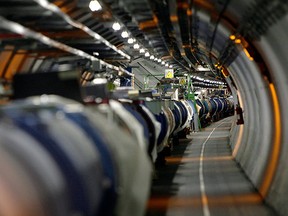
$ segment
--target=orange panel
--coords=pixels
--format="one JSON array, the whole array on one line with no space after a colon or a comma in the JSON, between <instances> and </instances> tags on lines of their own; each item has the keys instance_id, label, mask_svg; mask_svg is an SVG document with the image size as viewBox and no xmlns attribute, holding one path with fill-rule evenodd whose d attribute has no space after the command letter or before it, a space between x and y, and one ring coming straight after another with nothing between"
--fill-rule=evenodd
<instances>
[{"instance_id":1,"label":"orange panel","mask_svg":"<svg viewBox=\"0 0 288 216\"><path fill-rule=\"evenodd\" d=\"M65 13L67 13L72 10L76 7L76 2L75 0L71 1L66 1L60 0L62 1L55 1L54 4L59 7L60 7L61 10Z\"/></svg>"},{"instance_id":2,"label":"orange panel","mask_svg":"<svg viewBox=\"0 0 288 216\"><path fill-rule=\"evenodd\" d=\"M215 4L213 4L210 2L203 0L195 0L194 2L196 5L206 9L210 11L216 11L216 9L214 5Z\"/></svg>"},{"instance_id":3,"label":"orange panel","mask_svg":"<svg viewBox=\"0 0 288 216\"><path fill-rule=\"evenodd\" d=\"M8 65L7 72L5 74L5 79L11 80L13 77L15 73L19 72L19 70L23 64L24 59L25 61L26 53L21 52L23 53L21 53L15 54L10 62L9 67Z\"/></svg>"},{"instance_id":4,"label":"orange panel","mask_svg":"<svg viewBox=\"0 0 288 216\"><path fill-rule=\"evenodd\" d=\"M17 67L17 72L20 71L18 72L23 72L23 67L26 65L24 65L26 61L26 60L28 57L28 52L26 51L24 51L18 54L23 55L24 55L23 59L22 60L19 64L18 69Z\"/></svg>"},{"instance_id":5,"label":"orange panel","mask_svg":"<svg viewBox=\"0 0 288 216\"><path fill-rule=\"evenodd\" d=\"M0 57L0 77L3 77L5 73L5 71L13 54L14 48L13 46L6 46L4 50L4 51L1 52Z\"/></svg>"},{"instance_id":6,"label":"orange panel","mask_svg":"<svg viewBox=\"0 0 288 216\"><path fill-rule=\"evenodd\" d=\"M152 28L157 27L158 23L159 22L157 17L154 15L153 18L153 20L150 20L142 22L139 23L139 28L142 30L144 30L148 28Z\"/></svg>"}]
</instances>

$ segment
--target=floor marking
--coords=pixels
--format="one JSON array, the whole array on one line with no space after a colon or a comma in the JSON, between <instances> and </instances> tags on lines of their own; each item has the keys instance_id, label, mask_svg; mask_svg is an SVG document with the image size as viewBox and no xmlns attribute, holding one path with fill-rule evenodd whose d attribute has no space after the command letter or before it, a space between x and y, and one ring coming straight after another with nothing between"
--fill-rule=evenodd
<instances>
[{"instance_id":1,"label":"floor marking","mask_svg":"<svg viewBox=\"0 0 288 216\"><path fill-rule=\"evenodd\" d=\"M199 175L200 185L201 197L203 208L203 215L206 216L210 216L210 212L208 204L208 199L205 190L205 185L204 181L203 168L204 152L206 144L212 135L216 128L217 128L223 124L228 122L229 121L225 121L221 123L212 130L207 138L202 145L200 157Z\"/></svg>"}]
</instances>

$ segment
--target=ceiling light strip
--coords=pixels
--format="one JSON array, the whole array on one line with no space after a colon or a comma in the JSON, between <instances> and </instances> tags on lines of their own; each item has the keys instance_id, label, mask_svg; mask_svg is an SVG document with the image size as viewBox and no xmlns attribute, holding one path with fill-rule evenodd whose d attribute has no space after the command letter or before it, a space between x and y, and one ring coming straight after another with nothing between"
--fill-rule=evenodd
<instances>
[{"instance_id":1,"label":"ceiling light strip","mask_svg":"<svg viewBox=\"0 0 288 216\"><path fill-rule=\"evenodd\" d=\"M123 72L130 76L133 76L133 74L127 71L120 67L110 64L87 53L81 50L68 46L67 45L54 40L38 32L36 32L17 23L12 21L10 21L1 16L0 17L0 24L1 28L5 29L24 36L30 38L34 39L45 44L70 53L78 56L83 57L92 61L98 61L103 65L104 65L109 68L114 70Z\"/></svg>"},{"instance_id":2,"label":"ceiling light strip","mask_svg":"<svg viewBox=\"0 0 288 216\"><path fill-rule=\"evenodd\" d=\"M209 83L223 85L226 83L220 81L212 80L207 79L199 77L200 76L191 76L191 78L195 79L204 83L207 82L205 83Z\"/></svg>"},{"instance_id":3,"label":"ceiling light strip","mask_svg":"<svg viewBox=\"0 0 288 216\"><path fill-rule=\"evenodd\" d=\"M91 36L100 41L121 55L129 60L131 59L131 57L122 51L105 39L100 35L81 23L74 20L68 15L65 13L61 11L61 9L54 4L50 3L46 0L33 0L37 3L42 7L57 14L62 17L65 21L74 27L82 30Z\"/></svg>"}]
</instances>

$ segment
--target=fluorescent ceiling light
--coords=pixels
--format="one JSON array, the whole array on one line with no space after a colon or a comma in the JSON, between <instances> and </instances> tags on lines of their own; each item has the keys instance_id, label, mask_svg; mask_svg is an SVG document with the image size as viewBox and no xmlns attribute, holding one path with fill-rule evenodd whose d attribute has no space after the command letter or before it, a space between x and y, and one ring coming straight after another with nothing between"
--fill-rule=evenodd
<instances>
[{"instance_id":1,"label":"fluorescent ceiling light","mask_svg":"<svg viewBox=\"0 0 288 216\"><path fill-rule=\"evenodd\" d=\"M133 44L134 43L134 39L133 38L129 38L128 40L128 44Z\"/></svg>"},{"instance_id":2,"label":"fluorescent ceiling light","mask_svg":"<svg viewBox=\"0 0 288 216\"><path fill-rule=\"evenodd\" d=\"M135 49L139 49L140 47L140 45L136 43L137 44L134 44L133 48Z\"/></svg>"},{"instance_id":3,"label":"fluorescent ceiling light","mask_svg":"<svg viewBox=\"0 0 288 216\"><path fill-rule=\"evenodd\" d=\"M148 53L147 51L145 54L145 57L149 57L150 55L149 51Z\"/></svg>"},{"instance_id":4,"label":"fluorescent ceiling light","mask_svg":"<svg viewBox=\"0 0 288 216\"><path fill-rule=\"evenodd\" d=\"M92 0L91 2L90 0L89 7L91 11L97 11L102 10L102 6L100 4L97 0Z\"/></svg>"},{"instance_id":5,"label":"fluorescent ceiling light","mask_svg":"<svg viewBox=\"0 0 288 216\"><path fill-rule=\"evenodd\" d=\"M200 81L204 81L204 79L200 77L196 77L196 79Z\"/></svg>"},{"instance_id":6,"label":"fluorescent ceiling light","mask_svg":"<svg viewBox=\"0 0 288 216\"><path fill-rule=\"evenodd\" d=\"M116 31L120 30L121 29L121 25L117 22L114 22L112 26L112 28Z\"/></svg>"},{"instance_id":7,"label":"fluorescent ceiling light","mask_svg":"<svg viewBox=\"0 0 288 216\"><path fill-rule=\"evenodd\" d=\"M196 68L196 71L212 71L208 68L206 68L201 65L197 65L199 66Z\"/></svg>"},{"instance_id":8,"label":"fluorescent ceiling light","mask_svg":"<svg viewBox=\"0 0 288 216\"><path fill-rule=\"evenodd\" d=\"M92 83L95 84L106 84L107 83L107 79L103 78L97 78L93 80Z\"/></svg>"},{"instance_id":9,"label":"fluorescent ceiling light","mask_svg":"<svg viewBox=\"0 0 288 216\"><path fill-rule=\"evenodd\" d=\"M121 34L122 37L124 38L128 38L129 37L129 33L127 31L123 31Z\"/></svg>"}]
</instances>

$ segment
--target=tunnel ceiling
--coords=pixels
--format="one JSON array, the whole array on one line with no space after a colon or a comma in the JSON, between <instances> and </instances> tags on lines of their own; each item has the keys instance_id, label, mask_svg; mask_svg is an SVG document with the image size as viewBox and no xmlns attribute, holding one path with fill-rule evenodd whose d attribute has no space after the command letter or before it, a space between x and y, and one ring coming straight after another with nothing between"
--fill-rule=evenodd
<instances>
[{"instance_id":1,"label":"tunnel ceiling","mask_svg":"<svg viewBox=\"0 0 288 216\"><path fill-rule=\"evenodd\" d=\"M224 79L219 66L227 66L234 61L240 50L245 49L249 50L249 42L256 40L267 30L269 24L275 22L287 12L287 4L279 0L275 1L266 1L206 0L140 0L101 0L102 10L93 12L88 7L90 0L1 0L0 5L0 23L1 57L6 63L0 69L2 79L11 79L13 74L25 69L29 72L38 65L38 71L51 70L58 62L71 62L87 60L100 60L112 69L125 68L139 64L139 60L156 68L163 62L174 69L177 74L181 75L185 73L218 80ZM134 44L129 44L121 35L121 31L114 31L111 26L117 21L122 25L123 29L128 31L130 37L134 39ZM132 46L136 43L140 44L140 48L145 48L145 52L149 52L149 58ZM197 69L200 65L209 69L203 72ZM8 65L13 62L19 64L16 69ZM23 59L14 60L12 56L21 56ZM151 60L151 55L156 58ZM236 37L231 39L231 35Z\"/></svg>"}]
</instances>

